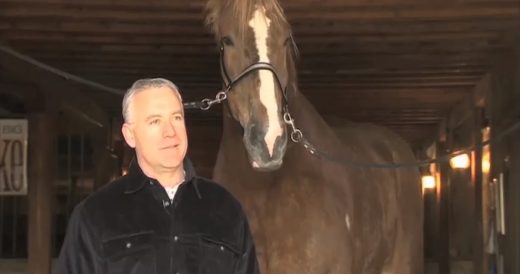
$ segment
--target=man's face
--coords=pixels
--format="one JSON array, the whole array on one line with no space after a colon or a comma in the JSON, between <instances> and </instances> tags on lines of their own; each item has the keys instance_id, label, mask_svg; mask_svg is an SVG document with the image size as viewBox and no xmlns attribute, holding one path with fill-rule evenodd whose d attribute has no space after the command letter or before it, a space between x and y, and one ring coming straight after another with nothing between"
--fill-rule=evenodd
<instances>
[{"instance_id":1,"label":"man's face","mask_svg":"<svg viewBox=\"0 0 520 274\"><path fill-rule=\"evenodd\" d=\"M186 154L188 144L182 105L174 91L167 87L161 87L159 88L150 88L136 93L131 100L128 111L127 121L123 126L123 134L128 145L136 149L136 154L140 164L145 166L154 172L169 171L177 169L182 166L183 160Z\"/></svg>"}]
</instances>

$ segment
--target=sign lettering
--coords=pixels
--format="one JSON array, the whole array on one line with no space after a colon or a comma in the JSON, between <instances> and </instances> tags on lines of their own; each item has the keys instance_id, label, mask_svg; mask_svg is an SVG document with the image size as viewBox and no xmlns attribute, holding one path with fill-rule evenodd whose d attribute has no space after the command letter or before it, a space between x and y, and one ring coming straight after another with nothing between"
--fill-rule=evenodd
<instances>
[{"instance_id":1,"label":"sign lettering","mask_svg":"<svg viewBox=\"0 0 520 274\"><path fill-rule=\"evenodd\" d=\"M27 194L27 141L28 135L27 124L27 120L13 119L0 119L0 195L23 195Z\"/></svg>"}]
</instances>

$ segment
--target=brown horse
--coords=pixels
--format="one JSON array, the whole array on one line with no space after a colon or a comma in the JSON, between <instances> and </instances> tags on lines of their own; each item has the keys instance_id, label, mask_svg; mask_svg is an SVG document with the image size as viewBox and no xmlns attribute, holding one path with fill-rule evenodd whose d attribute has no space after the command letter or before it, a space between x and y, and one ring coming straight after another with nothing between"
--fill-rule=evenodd
<instances>
[{"instance_id":1,"label":"brown horse","mask_svg":"<svg viewBox=\"0 0 520 274\"><path fill-rule=\"evenodd\" d=\"M385 169L361 168L325 159L300 144L306 140L317 149L336 158L353 159L359 162L385 163L414 161L413 155L408 145L394 134L375 126L353 125L337 130L330 128L304 96L298 91L294 61L295 50L289 25L279 4L274 0L210 0L207 6L207 22L212 28L221 48L221 67L225 85L229 90L227 103L224 107L223 135L213 177L226 186L242 203L250 221L257 248L258 257L262 273L277 274L326 274L330 273L345 274L422 274L422 206L419 173L417 169ZM291 124L291 119L303 134L299 134Z\"/></svg>"}]
</instances>

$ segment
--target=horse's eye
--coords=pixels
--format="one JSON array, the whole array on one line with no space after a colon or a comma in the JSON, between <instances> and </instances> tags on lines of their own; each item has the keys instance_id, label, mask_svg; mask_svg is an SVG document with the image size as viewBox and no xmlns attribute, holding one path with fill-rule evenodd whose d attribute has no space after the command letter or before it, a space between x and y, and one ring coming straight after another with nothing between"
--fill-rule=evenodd
<instances>
[{"instance_id":1,"label":"horse's eye","mask_svg":"<svg viewBox=\"0 0 520 274\"><path fill-rule=\"evenodd\" d=\"M233 46L233 44L234 44L232 40L229 36L226 36L222 38L222 43L227 46Z\"/></svg>"}]
</instances>

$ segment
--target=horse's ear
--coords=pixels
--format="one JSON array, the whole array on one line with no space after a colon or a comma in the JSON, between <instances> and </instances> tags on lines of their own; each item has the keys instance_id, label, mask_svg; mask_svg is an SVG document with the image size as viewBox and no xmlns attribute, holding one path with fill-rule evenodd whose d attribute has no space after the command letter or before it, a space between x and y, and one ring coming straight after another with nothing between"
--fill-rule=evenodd
<instances>
[{"instance_id":1,"label":"horse's ear","mask_svg":"<svg viewBox=\"0 0 520 274\"><path fill-rule=\"evenodd\" d=\"M218 36L218 26L217 22L219 17L220 17L221 7L219 0L209 0L206 5L204 10L205 14L205 22L206 26L210 28L213 33L217 36Z\"/></svg>"}]
</instances>

